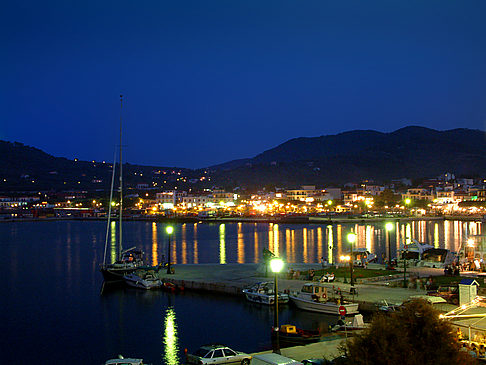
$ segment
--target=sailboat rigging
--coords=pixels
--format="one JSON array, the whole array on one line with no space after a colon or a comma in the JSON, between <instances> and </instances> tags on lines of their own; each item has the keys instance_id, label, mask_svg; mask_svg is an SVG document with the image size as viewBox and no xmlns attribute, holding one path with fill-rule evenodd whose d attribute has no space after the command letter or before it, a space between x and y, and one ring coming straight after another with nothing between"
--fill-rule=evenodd
<instances>
[{"instance_id":1,"label":"sailboat rigging","mask_svg":"<svg viewBox=\"0 0 486 365\"><path fill-rule=\"evenodd\" d=\"M116 262L108 264L106 262L106 254L108 243L109 232L111 228L111 210L113 199L114 181L116 165L116 151L113 165L113 169L111 182L109 207L107 221L107 227L103 263L100 270L102 273L105 281L118 281L123 280L123 276L131 272L144 265L143 260L143 252L135 247L123 251L123 232L122 228L123 210L123 177L122 142L122 116L123 96L120 94L120 135L119 158L119 169L120 173L119 180L119 191L120 195L119 210L119 240Z\"/></svg>"}]
</instances>

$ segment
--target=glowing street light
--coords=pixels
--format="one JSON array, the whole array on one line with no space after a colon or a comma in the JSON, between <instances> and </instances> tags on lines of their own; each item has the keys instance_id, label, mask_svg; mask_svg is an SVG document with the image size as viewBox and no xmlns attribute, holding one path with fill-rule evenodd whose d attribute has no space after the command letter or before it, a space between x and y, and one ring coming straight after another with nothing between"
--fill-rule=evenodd
<instances>
[{"instance_id":1,"label":"glowing street light","mask_svg":"<svg viewBox=\"0 0 486 365\"><path fill-rule=\"evenodd\" d=\"M354 260L353 251L353 246L356 241L357 235L354 233L352 232L347 235L347 239L351 246L350 265L350 281L351 287L350 292L353 293L355 292L354 284L353 271Z\"/></svg>"},{"instance_id":2,"label":"glowing street light","mask_svg":"<svg viewBox=\"0 0 486 365\"><path fill-rule=\"evenodd\" d=\"M171 260L170 256L171 246L171 236L173 232L173 227L171 226L167 226L166 228L166 232L168 235L168 259L167 270L167 274L171 274Z\"/></svg>"},{"instance_id":3,"label":"glowing street light","mask_svg":"<svg viewBox=\"0 0 486 365\"><path fill-rule=\"evenodd\" d=\"M280 353L279 336L279 332L278 309L278 273L283 269L284 263L282 259L275 257L270 260L270 265L271 271L275 274L274 283L274 324L273 329L275 333L275 346L273 352Z\"/></svg>"},{"instance_id":4,"label":"glowing street light","mask_svg":"<svg viewBox=\"0 0 486 365\"><path fill-rule=\"evenodd\" d=\"M350 255L341 255L340 258L340 260L345 262L347 263L351 259ZM344 274L344 283L348 282L346 281L346 277Z\"/></svg>"}]
</instances>

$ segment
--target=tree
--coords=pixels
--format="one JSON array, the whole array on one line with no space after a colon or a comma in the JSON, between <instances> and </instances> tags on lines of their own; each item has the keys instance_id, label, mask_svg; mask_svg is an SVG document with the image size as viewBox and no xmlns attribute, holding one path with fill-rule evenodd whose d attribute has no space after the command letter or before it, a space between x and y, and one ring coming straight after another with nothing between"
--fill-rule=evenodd
<instances>
[{"instance_id":1,"label":"tree","mask_svg":"<svg viewBox=\"0 0 486 365\"><path fill-rule=\"evenodd\" d=\"M401 196L397 194L393 194L395 193L389 189L385 189L381 194L375 197L375 205L377 208L381 208L385 206L393 206L397 204L400 200Z\"/></svg>"},{"instance_id":2,"label":"tree","mask_svg":"<svg viewBox=\"0 0 486 365\"><path fill-rule=\"evenodd\" d=\"M475 364L476 360L466 352L460 351L461 345L450 323L439 318L439 312L423 300L414 300L405 304L403 310L388 315L379 314L374 317L370 326L361 333L347 341L341 350L346 357L349 364L364 365L395 365L458 364Z\"/></svg>"}]
</instances>

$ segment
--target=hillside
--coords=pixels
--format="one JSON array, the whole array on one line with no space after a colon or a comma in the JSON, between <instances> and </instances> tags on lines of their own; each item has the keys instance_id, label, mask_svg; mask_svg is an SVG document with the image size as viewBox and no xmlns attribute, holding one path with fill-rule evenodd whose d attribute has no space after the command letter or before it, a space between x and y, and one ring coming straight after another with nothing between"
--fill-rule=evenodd
<instances>
[{"instance_id":1,"label":"hillside","mask_svg":"<svg viewBox=\"0 0 486 365\"><path fill-rule=\"evenodd\" d=\"M378 183L405 177L415 179L434 177L449 171L459 176L480 177L486 176L486 140L484 131L465 129L441 131L420 127L407 127L390 133L365 130L352 131L334 135L309 138L295 138L251 158L236 160L210 167L209 176L204 171L170 167L159 167L124 164L124 178L127 189L142 184L161 189L185 189L218 186L231 189L237 186L252 189L266 186L295 187L305 184L326 185L341 185L348 182L370 179ZM38 149L15 142L0 141L0 191L26 191L83 189L88 190L108 190L111 179L111 163L76 161L52 156Z\"/></svg>"},{"instance_id":2,"label":"hillside","mask_svg":"<svg viewBox=\"0 0 486 365\"><path fill-rule=\"evenodd\" d=\"M0 157L2 162L0 166L0 192L18 191L75 190L109 190L112 176L112 163L104 162L71 160L64 158L52 156L36 148L27 146L17 142L0 141ZM183 169L172 167L159 167L135 165L124 163L124 184L127 189L135 187L139 184L147 184L151 187L155 186L160 187L169 186L172 190L174 185L181 176L187 179L199 177L199 173L189 169Z\"/></svg>"},{"instance_id":3,"label":"hillside","mask_svg":"<svg viewBox=\"0 0 486 365\"><path fill-rule=\"evenodd\" d=\"M389 133L366 130L351 131L336 135L307 138L295 138L249 159L233 161L212 167L211 172L216 179L223 179L229 183L245 185L258 183L282 186L288 186L304 184L341 184L351 181L370 179L380 182L406 177L413 179L436 176L448 171L457 175L478 176L486 176L486 140L484 131L465 129L458 129L443 131L411 126Z\"/></svg>"}]
</instances>

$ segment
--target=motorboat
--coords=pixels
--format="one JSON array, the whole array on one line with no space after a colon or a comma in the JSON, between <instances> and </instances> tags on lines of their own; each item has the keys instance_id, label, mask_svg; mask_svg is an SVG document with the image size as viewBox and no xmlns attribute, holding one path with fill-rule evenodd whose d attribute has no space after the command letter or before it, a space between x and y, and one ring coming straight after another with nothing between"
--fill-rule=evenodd
<instances>
[{"instance_id":1,"label":"motorboat","mask_svg":"<svg viewBox=\"0 0 486 365\"><path fill-rule=\"evenodd\" d=\"M417 262L419 262L422 258L423 253L427 250L430 249L434 248L434 246L425 243L421 243L415 239L411 239L413 240L408 244L404 246L401 257L402 259L413 260Z\"/></svg>"},{"instance_id":2,"label":"motorboat","mask_svg":"<svg viewBox=\"0 0 486 365\"><path fill-rule=\"evenodd\" d=\"M278 331L276 331L272 328L272 340L275 340L277 332L278 332L280 344L285 344L289 346L301 345L314 342L318 342L321 337L320 331L316 330L306 330L299 328L294 325L286 324L279 327Z\"/></svg>"},{"instance_id":3,"label":"motorboat","mask_svg":"<svg viewBox=\"0 0 486 365\"><path fill-rule=\"evenodd\" d=\"M352 256L353 260L353 265L356 266L363 266L368 264L377 260L377 255L372 253L365 247L362 247L358 248L353 248L352 252L346 252L345 255L347 255Z\"/></svg>"},{"instance_id":4,"label":"motorboat","mask_svg":"<svg viewBox=\"0 0 486 365\"><path fill-rule=\"evenodd\" d=\"M302 286L300 291L292 293L289 296L291 301L300 309L316 312L336 315L340 315L340 311L344 310L347 315L358 314L358 303L350 301L343 296L341 291L339 290L328 293L328 288L320 283L307 283Z\"/></svg>"},{"instance_id":5,"label":"motorboat","mask_svg":"<svg viewBox=\"0 0 486 365\"><path fill-rule=\"evenodd\" d=\"M445 268L452 264L456 259L456 253L444 248L435 248L434 246L424 243L418 242L417 240L413 239L411 243L404 246L404 248L401 252L401 261L407 260L417 266L437 268Z\"/></svg>"},{"instance_id":6,"label":"motorboat","mask_svg":"<svg viewBox=\"0 0 486 365\"><path fill-rule=\"evenodd\" d=\"M125 358L121 355L118 355L118 358L114 359L107 360L104 365L144 365L143 360L144 359L132 358Z\"/></svg>"},{"instance_id":7,"label":"motorboat","mask_svg":"<svg viewBox=\"0 0 486 365\"><path fill-rule=\"evenodd\" d=\"M247 289L243 289L243 293L244 293L248 301L269 305L273 305L275 300L274 290L273 285L275 284L268 282L260 282ZM279 292L277 298L278 296L278 304L284 304L289 302L289 295L284 293Z\"/></svg>"},{"instance_id":8,"label":"motorboat","mask_svg":"<svg viewBox=\"0 0 486 365\"><path fill-rule=\"evenodd\" d=\"M361 330L366 328L370 325L369 324L364 322L362 314L357 314L351 319L353 320L346 320L340 319L336 325L331 328L331 331L336 332L340 331Z\"/></svg>"},{"instance_id":9,"label":"motorboat","mask_svg":"<svg viewBox=\"0 0 486 365\"><path fill-rule=\"evenodd\" d=\"M135 272L127 274L123 277L127 285L138 288L147 290L155 288L160 288L162 285L162 281L153 274L154 273L148 272L143 273Z\"/></svg>"}]
</instances>

